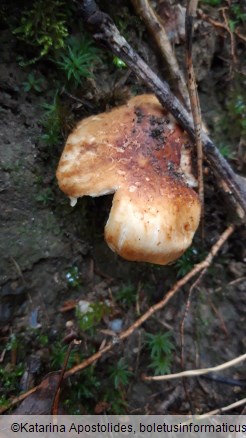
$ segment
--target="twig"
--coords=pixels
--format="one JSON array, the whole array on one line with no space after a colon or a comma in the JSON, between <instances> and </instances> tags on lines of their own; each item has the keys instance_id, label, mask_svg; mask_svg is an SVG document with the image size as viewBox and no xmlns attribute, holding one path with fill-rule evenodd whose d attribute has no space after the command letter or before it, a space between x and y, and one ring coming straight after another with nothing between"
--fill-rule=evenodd
<instances>
[{"instance_id":1,"label":"twig","mask_svg":"<svg viewBox=\"0 0 246 438\"><path fill-rule=\"evenodd\" d=\"M198 11L198 16L202 19L208 22L214 26L215 27L220 28L226 31L228 31L228 29L226 25L225 24L215 20L210 17L206 14L200 9ZM244 42L246 42L246 36L242 34L236 29L234 29L234 34L240 39Z\"/></svg>"},{"instance_id":2,"label":"twig","mask_svg":"<svg viewBox=\"0 0 246 438\"><path fill-rule=\"evenodd\" d=\"M221 247L228 238L233 231L234 231L234 228L231 224L224 232L212 248L210 252L204 261L198 264L194 269L196 269L197 266L201 266L201 269L199 269L200 275L190 288L188 297L185 310L183 319L181 323L180 334L181 332L181 366L184 367L184 328L185 320L189 310L190 306L191 295L193 291L197 286L206 272L212 261L214 257L218 252Z\"/></svg>"},{"instance_id":3,"label":"twig","mask_svg":"<svg viewBox=\"0 0 246 438\"><path fill-rule=\"evenodd\" d=\"M190 309L192 292L197 286L205 272L204 268L200 273L199 277L196 280L192 285L189 290L189 291L184 314L183 318L181 322L180 329L181 352L180 354L181 358L181 368L184 369L185 367L185 359L184 338L185 340L184 333L185 321L187 316ZM192 402L190 394L188 390L187 383L185 379L183 379L183 385L186 396L191 408L191 411L193 411L192 406Z\"/></svg>"},{"instance_id":4,"label":"twig","mask_svg":"<svg viewBox=\"0 0 246 438\"><path fill-rule=\"evenodd\" d=\"M192 120L190 116L180 103L176 97L171 93L168 85L165 81L161 81L157 76L146 64L121 35L109 16L98 9L94 0L81 0L81 9L84 20L91 30L95 40L103 45L124 61L128 66L136 75L140 79L147 85L157 97L162 105L171 113L184 130L186 130L193 140L195 139L194 129ZM228 199L240 218L243 219L246 214L246 192L240 179L234 172L227 162L204 131L202 131L201 137L205 156L215 175L219 183L223 183L223 187L225 192L230 195Z\"/></svg>"},{"instance_id":5,"label":"twig","mask_svg":"<svg viewBox=\"0 0 246 438\"><path fill-rule=\"evenodd\" d=\"M10 257L10 258L14 265L18 273L22 280L24 286L25 285L26 287L26 283L21 269L19 265L13 257Z\"/></svg>"},{"instance_id":6,"label":"twig","mask_svg":"<svg viewBox=\"0 0 246 438\"><path fill-rule=\"evenodd\" d=\"M234 285L242 281L246 280L246 276L244 276L239 278L238 278L230 282L229 281L229 285Z\"/></svg>"},{"instance_id":7,"label":"twig","mask_svg":"<svg viewBox=\"0 0 246 438\"><path fill-rule=\"evenodd\" d=\"M12 399L10 400L9 404L2 407L0 407L0 414L2 414L9 409L17 404L21 402L32 394L36 392L39 388L39 385L35 387L20 395L19 396Z\"/></svg>"},{"instance_id":8,"label":"twig","mask_svg":"<svg viewBox=\"0 0 246 438\"><path fill-rule=\"evenodd\" d=\"M246 76L246 74L243 70L243 65L241 70L240 70L234 66L234 72L239 74L243 76ZM231 61L227 59L220 55L217 55L218 59L222 60L224 62L230 66L231 65ZM242 164L241 162L240 164Z\"/></svg>"},{"instance_id":9,"label":"twig","mask_svg":"<svg viewBox=\"0 0 246 438\"><path fill-rule=\"evenodd\" d=\"M190 105L189 96L184 77L180 69L176 58L170 42L164 27L155 11L152 8L148 0L131 0L137 12L143 20L145 24L155 41L160 53L165 61L169 71L171 77L171 81L174 85L178 91L182 101L188 111L190 110Z\"/></svg>"},{"instance_id":10,"label":"twig","mask_svg":"<svg viewBox=\"0 0 246 438\"><path fill-rule=\"evenodd\" d=\"M162 300L148 309L149 310L139 318L127 329L123 332L111 342L107 344L100 350L79 364L64 373L64 379L65 379L86 368L99 359L121 341L127 338L148 319L155 313L165 307L167 304L176 293L197 274L209 265L223 244L233 232L235 227L231 224L224 232L216 243L215 243L207 257L201 262L195 266L192 270L181 279L167 292ZM38 387L36 387L17 398L12 400L8 406L0 409L0 413L2 413L19 402L23 400L38 389Z\"/></svg>"},{"instance_id":11,"label":"twig","mask_svg":"<svg viewBox=\"0 0 246 438\"><path fill-rule=\"evenodd\" d=\"M227 362L225 362L220 365L213 367L201 369L192 370L188 370L178 373L171 374L158 376L144 376L144 380L152 380L156 381L165 380L170 380L178 378L189 377L193 377L197 376L204 375L211 372L217 372L236 365L246 360L246 354L237 357Z\"/></svg>"},{"instance_id":12,"label":"twig","mask_svg":"<svg viewBox=\"0 0 246 438\"><path fill-rule=\"evenodd\" d=\"M192 51L193 29L193 22L196 15L198 0L189 0L186 11L185 30L186 28L186 64L188 75L188 88L190 99L192 113L194 124L195 136L195 140L197 155L197 170L198 180L199 196L201 204L201 221L202 229L203 231L204 213L204 194L203 171L203 147L201 137L202 122L200 104L198 95L195 75L192 58Z\"/></svg>"},{"instance_id":13,"label":"twig","mask_svg":"<svg viewBox=\"0 0 246 438\"><path fill-rule=\"evenodd\" d=\"M229 334L226 326L222 316L214 304L211 299L210 294L208 294L208 300L211 307L213 311L219 320L221 325L221 327L225 335L228 336L228 334Z\"/></svg>"},{"instance_id":14,"label":"twig","mask_svg":"<svg viewBox=\"0 0 246 438\"><path fill-rule=\"evenodd\" d=\"M160 405L159 410L164 414L166 414L169 407L174 404L176 400L180 399L181 392L181 388L178 384L175 389L173 389L167 397L166 395L164 400Z\"/></svg>"},{"instance_id":15,"label":"twig","mask_svg":"<svg viewBox=\"0 0 246 438\"><path fill-rule=\"evenodd\" d=\"M66 90L64 86L61 91L61 94L67 95L66 96L80 104L84 107L86 107L90 109L90 111L93 107L93 105L88 102L88 101L80 99L76 96L73 95Z\"/></svg>"},{"instance_id":16,"label":"twig","mask_svg":"<svg viewBox=\"0 0 246 438\"><path fill-rule=\"evenodd\" d=\"M196 415L195 418L199 420L200 419L202 419L210 417L210 416L219 414L236 408L245 404L246 404L246 398L245 398L243 399L242 399L229 405L225 406L221 408L216 409L201 415Z\"/></svg>"},{"instance_id":17,"label":"twig","mask_svg":"<svg viewBox=\"0 0 246 438\"><path fill-rule=\"evenodd\" d=\"M0 362L1 364L4 360L5 355L7 351L6 347L1 353L0 356Z\"/></svg>"},{"instance_id":18,"label":"twig","mask_svg":"<svg viewBox=\"0 0 246 438\"><path fill-rule=\"evenodd\" d=\"M226 29L230 36L230 41L231 57L233 65L236 63L235 46L235 40L234 33L231 31L226 14L226 8L223 8L221 9L223 17L225 24ZM231 69L232 71L232 68Z\"/></svg>"},{"instance_id":19,"label":"twig","mask_svg":"<svg viewBox=\"0 0 246 438\"><path fill-rule=\"evenodd\" d=\"M67 366L70 355L72 350L74 346L80 344L81 341L74 340L69 344L64 361L57 385L53 401L51 409L51 415L58 415L59 404L59 400L60 396L61 386L64 376Z\"/></svg>"},{"instance_id":20,"label":"twig","mask_svg":"<svg viewBox=\"0 0 246 438\"><path fill-rule=\"evenodd\" d=\"M197 287L212 261L212 259L211 259L209 264L201 271L199 276L196 280L192 285L189 290L188 297L186 303L185 311L184 314L180 327L181 349L181 365L183 369L184 367L184 327L186 318L189 311L191 302L191 298L193 290Z\"/></svg>"},{"instance_id":21,"label":"twig","mask_svg":"<svg viewBox=\"0 0 246 438\"><path fill-rule=\"evenodd\" d=\"M181 366L183 370L185 367L185 362L184 337L184 331L185 321L189 311L191 302L191 298L193 290L197 287L212 261L212 259L210 259L210 261L208 265L201 271L199 276L189 289L188 298L187 298L185 310L183 318L181 322L180 329L181 351ZM192 409L192 402L189 391L188 390L187 384L185 379L183 379L183 385L187 400L188 400L191 407ZM219 238L219 240L217 243L221 240Z\"/></svg>"}]
</instances>

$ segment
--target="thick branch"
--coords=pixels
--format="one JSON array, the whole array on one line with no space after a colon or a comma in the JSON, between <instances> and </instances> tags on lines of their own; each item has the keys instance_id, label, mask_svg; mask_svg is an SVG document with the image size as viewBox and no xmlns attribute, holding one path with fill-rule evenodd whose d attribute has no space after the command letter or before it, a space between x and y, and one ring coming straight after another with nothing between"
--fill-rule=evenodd
<instances>
[{"instance_id":1,"label":"thick branch","mask_svg":"<svg viewBox=\"0 0 246 438\"><path fill-rule=\"evenodd\" d=\"M193 122L190 116L180 103L176 97L172 94L168 85L165 81L161 81L158 77L147 65L120 34L118 30L109 16L99 10L94 0L82 0L82 14L85 21L92 31L94 39L106 47L125 62L138 78L140 78L157 97L162 105L174 116L177 121L188 133L194 142L195 136ZM221 185L222 182L224 191L230 195L229 200L235 210L236 206L238 216L242 219L246 214L246 192L241 183L241 179L237 176L206 133L202 131L201 137L205 156L207 161Z\"/></svg>"},{"instance_id":2,"label":"thick branch","mask_svg":"<svg viewBox=\"0 0 246 438\"><path fill-rule=\"evenodd\" d=\"M203 148L201 138L201 134L202 120L201 115L200 102L198 94L194 68L193 64L192 55L193 27L193 23L196 12L198 0L188 0L186 11L186 18L185 22L186 32L186 64L188 76L188 87L190 99L192 113L194 125L195 137L196 148L197 152L197 171L199 192L199 196L201 203L201 221L203 227L204 215L204 194L203 171Z\"/></svg>"},{"instance_id":3,"label":"thick branch","mask_svg":"<svg viewBox=\"0 0 246 438\"><path fill-rule=\"evenodd\" d=\"M169 71L171 77L172 83L176 88L185 106L188 111L190 110L190 103L189 96L185 80L182 73L180 69L172 47L167 34L164 27L161 22L158 16L152 8L150 4L149 0L131 0L137 12L144 21L145 24L155 41L160 53L165 61Z\"/></svg>"}]
</instances>

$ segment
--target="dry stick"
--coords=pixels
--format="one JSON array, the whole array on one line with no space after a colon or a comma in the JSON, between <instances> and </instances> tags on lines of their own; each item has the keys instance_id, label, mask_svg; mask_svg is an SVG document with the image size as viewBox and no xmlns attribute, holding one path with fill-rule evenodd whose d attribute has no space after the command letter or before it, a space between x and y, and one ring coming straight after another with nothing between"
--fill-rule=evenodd
<instances>
[{"instance_id":1,"label":"dry stick","mask_svg":"<svg viewBox=\"0 0 246 438\"><path fill-rule=\"evenodd\" d=\"M208 294L208 302L213 311L220 322L221 326L221 328L226 336L230 335L225 324L224 320L222 316L211 299L210 294Z\"/></svg>"},{"instance_id":2,"label":"dry stick","mask_svg":"<svg viewBox=\"0 0 246 438\"><path fill-rule=\"evenodd\" d=\"M215 20L210 17L206 14L200 9L198 11L198 16L202 19L208 22L214 26L222 29L228 32L228 28L225 24ZM236 29L234 29L234 34L240 39L244 42L246 42L246 36L242 34Z\"/></svg>"},{"instance_id":3,"label":"dry stick","mask_svg":"<svg viewBox=\"0 0 246 438\"><path fill-rule=\"evenodd\" d=\"M1 415L6 411L17 404L21 402L29 396L36 392L39 388L39 386L37 386L33 388L24 393L19 396L12 399L11 400L8 405L6 405L2 407L0 407L0 413Z\"/></svg>"},{"instance_id":4,"label":"dry stick","mask_svg":"<svg viewBox=\"0 0 246 438\"><path fill-rule=\"evenodd\" d=\"M201 204L201 221L202 229L203 231L204 213L204 194L203 171L203 147L201 137L202 122L200 104L198 95L194 69L192 59L192 50L193 28L193 22L196 15L198 0L189 0L186 11L185 30L186 28L186 64L188 75L188 88L195 131L195 141L197 153L197 172L198 178L199 196Z\"/></svg>"},{"instance_id":5,"label":"dry stick","mask_svg":"<svg viewBox=\"0 0 246 438\"><path fill-rule=\"evenodd\" d=\"M102 357L106 353L109 351L121 341L127 338L148 319L155 313L165 307L172 297L189 281L198 273L209 266L217 253L223 244L235 230L235 225L230 225L223 233L211 249L205 260L196 265L192 270L181 279L167 292L162 300L150 308L127 329L120 334L114 341L109 343L99 351L83 361L83 362L64 373L64 379L67 378L84 369ZM35 392L40 387L38 386L31 390L12 400L8 406L0 409L0 414L4 412L11 407L22 401L31 394Z\"/></svg>"},{"instance_id":6,"label":"dry stick","mask_svg":"<svg viewBox=\"0 0 246 438\"><path fill-rule=\"evenodd\" d=\"M230 368L246 360L246 353L233 359L227 362L225 362L218 366L201 369L183 371L183 372L172 374L157 376L145 376L144 379L153 381L152 380L156 381L165 380L169 380L186 377L194 377L207 374L211 372L218 372L225 369Z\"/></svg>"},{"instance_id":7,"label":"dry stick","mask_svg":"<svg viewBox=\"0 0 246 438\"><path fill-rule=\"evenodd\" d=\"M58 415L59 403L60 393L61 389L61 385L64 377L65 371L67 367L68 361L72 350L74 346L79 344L82 342L74 340L69 344L66 354L62 368L57 385L53 401L51 409L51 415Z\"/></svg>"},{"instance_id":8,"label":"dry stick","mask_svg":"<svg viewBox=\"0 0 246 438\"><path fill-rule=\"evenodd\" d=\"M190 103L189 96L185 80L179 66L170 42L164 27L155 11L152 8L148 0L131 0L137 12L143 20L145 24L155 41L160 53L165 61L169 71L171 78L172 82L176 88L187 110L190 111Z\"/></svg>"},{"instance_id":9,"label":"dry stick","mask_svg":"<svg viewBox=\"0 0 246 438\"><path fill-rule=\"evenodd\" d=\"M239 400L238 401L226 406L211 411L204 414L199 415L195 415L195 418L199 420L200 419L209 418L210 416L219 414L236 408L245 404L246 404L246 398Z\"/></svg>"},{"instance_id":10,"label":"dry stick","mask_svg":"<svg viewBox=\"0 0 246 438\"><path fill-rule=\"evenodd\" d=\"M124 61L137 77L142 80L157 97L162 105L171 113L184 130L186 130L194 141L195 137L193 122L190 116L180 103L176 97L172 94L168 85L165 81L161 81L158 77L147 65L120 34L118 30L109 16L99 10L94 0L81 0L81 9L84 20L91 30L95 40L103 45ZM239 177L234 172L227 162L204 131L203 130L201 135L204 153L208 162L212 169L219 183L224 185L223 189L231 196L227 198L242 220L246 214L246 191Z\"/></svg>"},{"instance_id":11,"label":"dry stick","mask_svg":"<svg viewBox=\"0 0 246 438\"><path fill-rule=\"evenodd\" d=\"M226 8L222 8L222 13L225 24L226 29L230 36L230 41L231 57L233 65L236 63L235 46L235 38L233 33L230 28L226 14L225 9L226 11ZM232 71L232 67L233 67L232 65L231 69Z\"/></svg>"},{"instance_id":12,"label":"dry stick","mask_svg":"<svg viewBox=\"0 0 246 438\"><path fill-rule=\"evenodd\" d=\"M202 19L208 22L214 26L215 27L220 28L228 32L228 25L225 25L225 24L215 20L210 17L206 14L200 9L198 11L198 16ZM239 29L234 29L233 33L240 39L244 42L246 42L246 36L242 34L237 30ZM231 32L230 30L229 33Z\"/></svg>"},{"instance_id":13,"label":"dry stick","mask_svg":"<svg viewBox=\"0 0 246 438\"><path fill-rule=\"evenodd\" d=\"M208 266L202 270L199 276L195 282L192 285L189 290L188 297L186 303L186 305L183 318L181 324L180 328L181 346L181 367L184 368L184 331L185 321L189 311L191 303L191 298L193 290L196 288L204 275L208 267Z\"/></svg>"},{"instance_id":14,"label":"dry stick","mask_svg":"<svg viewBox=\"0 0 246 438\"><path fill-rule=\"evenodd\" d=\"M198 284L201 280L207 269L208 268L206 268L201 271L199 276L189 289L188 298L187 298L185 310L183 318L181 322L180 329L181 350L180 357L181 355L181 368L184 369L185 367L185 356L184 339L185 339L184 335L184 331L185 321L187 316L190 309L192 292L198 285ZM191 411L193 411L192 405L193 406L192 400L189 392L187 384L185 380L183 380L183 385L187 400L188 400L190 405Z\"/></svg>"}]
</instances>

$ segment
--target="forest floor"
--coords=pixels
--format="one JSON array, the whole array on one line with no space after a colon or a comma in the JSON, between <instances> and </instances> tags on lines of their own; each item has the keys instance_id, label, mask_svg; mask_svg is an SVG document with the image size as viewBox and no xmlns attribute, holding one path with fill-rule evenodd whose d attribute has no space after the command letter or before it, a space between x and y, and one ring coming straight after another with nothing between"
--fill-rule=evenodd
<instances>
[{"instance_id":1,"label":"forest floor","mask_svg":"<svg viewBox=\"0 0 246 438\"><path fill-rule=\"evenodd\" d=\"M67 347L64 341L72 327L82 342L70 354L68 369L94 353L108 341L116 340L115 346L94 364L63 382L60 405L63 412L76 413L186 414L191 412L202 413L228 405L246 397L246 377L244 364L205 377L188 378L185 386L181 379L165 382L145 382L142 375L152 375L162 367L168 372L182 371L180 356L180 325L183 319L190 283L183 287L165 307L150 318L123 342L117 342L117 334L128 327L152 305L158 302L178 279L204 258L229 223L231 216L222 193L215 185L213 175L206 168L205 193L205 240L203 244L198 233L191 248L181 260L171 266L164 267L124 261L109 250L103 238L103 230L113 197L79 199L77 207L71 208L68 200L56 185L55 172L69 126L64 129L64 138L54 147L47 146L43 139L44 104L50 102L49 65L43 65L38 73L45 84L42 93L22 90L29 71L18 64L18 45L8 29L4 29L1 36L0 97L1 210L0 221L0 286L0 407L6 406L13 398L39 384L48 376L56 376L64 363ZM244 227L239 227L225 244L192 294L191 304L185 323L184 337L185 369L204 368L218 365L244 353L246 346L245 324L246 304L246 232ZM245 91L245 75L229 70L230 38L208 23L199 19L194 46L195 59L203 117L216 141L236 171L245 176L245 151L240 134L240 125L232 108L234 100ZM81 93L88 105L83 107L67 96L62 98L76 119L101 112L119 103L132 93L147 91L126 69L120 70L112 65L96 72L94 81L87 79L85 89ZM48 390L28 398L17 407L12 407L15 413L50 413L53 392ZM141 23L142 34L129 30L131 39L137 38L136 46L155 71L166 72L152 49L146 31ZM153 335L165 335L164 348L157 362L153 358ZM243 46L237 45L238 64L243 71ZM181 36L176 46L178 57L182 61L183 40ZM92 310L86 321L81 308L92 304Z\"/></svg>"}]
</instances>

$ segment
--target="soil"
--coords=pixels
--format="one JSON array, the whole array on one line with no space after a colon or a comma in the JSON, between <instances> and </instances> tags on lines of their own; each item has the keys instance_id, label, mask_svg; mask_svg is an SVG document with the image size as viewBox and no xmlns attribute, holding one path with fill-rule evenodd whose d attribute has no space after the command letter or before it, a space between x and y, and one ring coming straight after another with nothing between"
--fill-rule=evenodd
<instances>
[{"instance_id":1,"label":"soil","mask_svg":"<svg viewBox=\"0 0 246 438\"><path fill-rule=\"evenodd\" d=\"M6 28L1 37L2 63L0 67L0 118L1 177L0 200L1 206L0 227L1 231L0 242L1 265L0 270L0 321L1 367L6 371L22 364L22 374L9 390L2 389L0 394L10 400L16 395L40 383L50 371L58 370L62 365L54 365L53 344L61 342L68 333L67 322L72 320L82 342L78 349L82 357L86 357L99 348L102 343L117 337L111 322L118 320L123 329L128 327L135 319L163 296L177 279L179 266L161 267L138 263L129 263L119 258L108 249L103 238L103 230L112 197L97 199L84 198L73 210L56 185L55 172L63 146L63 141L52 149L42 141L43 104L48 100L49 90L39 93L22 91L27 72L16 61L17 53L16 42ZM150 354L145 342L145 333L171 332L174 346L170 368L171 373L181 371L180 354L180 325L183 318L189 286L185 286L164 309L151 318L124 342L119 344L96 364L92 371L101 385L100 390L92 389L93 396L86 395L79 401L79 411L83 413L107 409L111 413L156 414L197 412L201 413L225 406L245 397L246 385L245 365L241 364L218 373L211 374L206 378L192 378L186 381L185 388L181 380L157 383L145 383L141 374L152 374ZM245 229L241 226L233 234L193 293L190 308L185 325L185 369L202 368L218 365L244 353L246 348L245 321L246 258ZM204 118L211 129L219 116L225 113L221 96L216 94L216 84L221 81L229 88L224 76L226 62L219 71L217 53L221 38L206 22L197 34L205 36L202 43L198 76ZM229 220L224 199L214 184L213 174L206 177L205 249L201 250L201 239L197 235L193 247L200 249L199 259L193 254L193 264L198 262L224 230ZM93 332L80 332L74 307L81 301L110 303L110 314L105 314ZM124 403L116 410L115 401L110 400L102 381L109 380L109 370L123 358L131 375L129 382L118 394ZM115 299L126 285L132 287L134 299L129 305ZM51 403L48 394L45 406L35 406L35 413L47 412ZM107 86L97 83L97 90L106 100ZM98 98L99 105L92 106L91 113L101 112L104 100ZM125 77L125 82L129 95L135 79ZM71 390L80 379L76 376L66 384ZM232 164L237 168L239 160L236 146ZM66 397L63 393L60 403L66 411ZM21 408L21 412L31 413L30 404ZM68 412L77 412L78 401L75 409L71 401ZM148 58L155 60L154 52L149 51ZM201 43L195 41L196 55ZM126 75L117 71L114 78ZM23 371L29 376L27 380L23 379ZM139 83L134 86L141 90L143 86ZM115 104L119 98L110 96ZM49 344L43 345L45 335ZM75 102L69 101L71 108ZM14 336L15 344L10 344Z\"/></svg>"}]
</instances>

